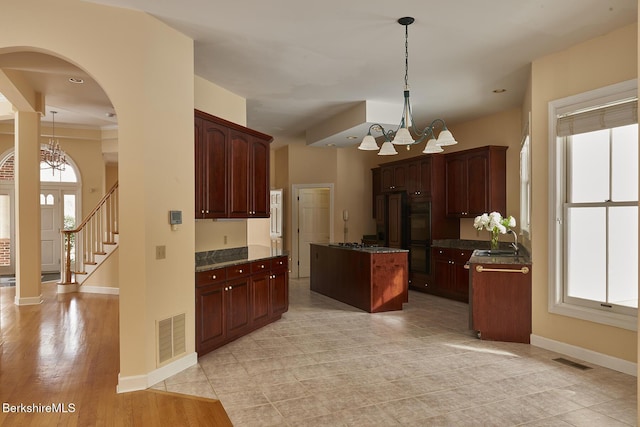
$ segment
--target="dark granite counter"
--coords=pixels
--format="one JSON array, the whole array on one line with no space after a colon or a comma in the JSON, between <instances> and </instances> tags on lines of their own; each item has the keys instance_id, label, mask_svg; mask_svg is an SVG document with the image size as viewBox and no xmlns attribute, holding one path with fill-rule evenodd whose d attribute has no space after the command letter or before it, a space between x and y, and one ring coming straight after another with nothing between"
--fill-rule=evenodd
<instances>
[{"instance_id":1,"label":"dark granite counter","mask_svg":"<svg viewBox=\"0 0 640 427\"><path fill-rule=\"evenodd\" d=\"M487 256L478 254L483 250L474 250L469 260L469 264L500 264L507 265L511 264L516 265L531 265L531 260L529 256L524 254L520 254L520 250L518 256L500 256L502 255L494 256Z\"/></svg>"},{"instance_id":2,"label":"dark granite counter","mask_svg":"<svg viewBox=\"0 0 640 427\"><path fill-rule=\"evenodd\" d=\"M261 260L288 255L288 251L264 246L253 245L245 247L217 250L195 253L195 272L199 272Z\"/></svg>"},{"instance_id":3,"label":"dark granite counter","mask_svg":"<svg viewBox=\"0 0 640 427\"><path fill-rule=\"evenodd\" d=\"M371 253L396 253L409 252L409 250L403 249L386 247L378 246L356 245L337 243L314 243L314 245L336 247L334 248L356 251Z\"/></svg>"},{"instance_id":4,"label":"dark granite counter","mask_svg":"<svg viewBox=\"0 0 640 427\"><path fill-rule=\"evenodd\" d=\"M490 241L457 239L442 239L432 241L432 247L449 248L467 250L474 250L474 251L468 263L485 264L522 264L531 265L531 261L530 256L526 248L522 246L519 247L518 256L479 256L478 250L488 250L490 247ZM509 242L500 242L499 247L500 250L511 250L512 248Z\"/></svg>"}]
</instances>

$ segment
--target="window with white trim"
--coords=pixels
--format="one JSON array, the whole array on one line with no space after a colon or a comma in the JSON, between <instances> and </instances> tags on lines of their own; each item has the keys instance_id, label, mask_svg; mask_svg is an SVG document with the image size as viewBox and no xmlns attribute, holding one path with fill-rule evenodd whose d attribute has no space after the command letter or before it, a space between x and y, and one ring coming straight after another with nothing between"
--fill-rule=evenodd
<instances>
[{"instance_id":1,"label":"window with white trim","mask_svg":"<svg viewBox=\"0 0 640 427\"><path fill-rule=\"evenodd\" d=\"M637 84L635 80L550 103L550 147L552 155L551 193L555 203L551 213L552 237L550 241L550 311L583 319L631 329L637 329L638 287L638 159Z\"/></svg>"}]
</instances>

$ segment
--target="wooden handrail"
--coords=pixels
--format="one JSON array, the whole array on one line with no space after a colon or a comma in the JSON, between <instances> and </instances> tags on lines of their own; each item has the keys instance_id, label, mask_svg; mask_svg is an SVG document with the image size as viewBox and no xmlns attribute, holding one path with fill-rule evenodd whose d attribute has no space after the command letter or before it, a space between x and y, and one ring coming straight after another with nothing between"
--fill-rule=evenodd
<instances>
[{"instance_id":1,"label":"wooden handrail","mask_svg":"<svg viewBox=\"0 0 640 427\"><path fill-rule=\"evenodd\" d=\"M88 214L79 226L75 229L63 230L69 233L75 232L79 232L87 223L91 218L104 204L111 196L118 187L118 181L112 187L103 197L97 204L95 208Z\"/></svg>"},{"instance_id":2,"label":"wooden handrail","mask_svg":"<svg viewBox=\"0 0 640 427\"><path fill-rule=\"evenodd\" d=\"M101 199L96 206L84 219L79 226L74 229L61 230L63 236L62 249L65 254L65 261L62 266L64 271L64 284L72 284L72 271L71 264L72 242L74 243L75 253L75 273L85 273L85 264L95 264L95 255L104 253L104 244L113 243L115 236L118 232L117 228L118 222L118 183L116 182L112 187Z\"/></svg>"}]
</instances>

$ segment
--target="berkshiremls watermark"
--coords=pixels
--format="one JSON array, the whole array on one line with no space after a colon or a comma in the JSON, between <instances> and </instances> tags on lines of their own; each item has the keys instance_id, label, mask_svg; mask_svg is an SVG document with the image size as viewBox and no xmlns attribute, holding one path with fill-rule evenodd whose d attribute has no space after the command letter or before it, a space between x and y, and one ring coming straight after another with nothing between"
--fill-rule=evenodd
<instances>
[{"instance_id":1,"label":"berkshiremls watermark","mask_svg":"<svg viewBox=\"0 0 640 427\"><path fill-rule=\"evenodd\" d=\"M51 403L47 404L39 403L30 403L28 404L22 403L14 405L7 402L2 402L2 413L73 413L76 411L76 407L75 403Z\"/></svg>"}]
</instances>

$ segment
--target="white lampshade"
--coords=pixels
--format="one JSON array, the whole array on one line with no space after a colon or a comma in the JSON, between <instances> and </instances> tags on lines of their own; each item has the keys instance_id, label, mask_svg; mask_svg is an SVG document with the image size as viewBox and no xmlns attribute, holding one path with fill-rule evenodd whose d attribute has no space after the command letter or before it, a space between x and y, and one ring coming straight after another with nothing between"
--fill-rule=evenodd
<instances>
[{"instance_id":1,"label":"white lampshade","mask_svg":"<svg viewBox=\"0 0 640 427\"><path fill-rule=\"evenodd\" d=\"M449 130L445 128L440 133L437 140L437 145L440 146L446 146L458 144L457 143L452 134Z\"/></svg>"},{"instance_id":2,"label":"white lampshade","mask_svg":"<svg viewBox=\"0 0 640 427\"><path fill-rule=\"evenodd\" d=\"M396 133L394 140L392 142L396 145L407 145L412 144L415 142L410 133L407 127L400 127Z\"/></svg>"},{"instance_id":3,"label":"white lampshade","mask_svg":"<svg viewBox=\"0 0 640 427\"><path fill-rule=\"evenodd\" d=\"M363 139L361 143L357 149L371 151L377 150L381 147L378 146L376 141L374 137L370 134L367 134Z\"/></svg>"},{"instance_id":4,"label":"white lampshade","mask_svg":"<svg viewBox=\"0 0 640 427\"><path fill-rule=\"evenodd\" d=\"M387 141L385 141L382 145L379 152L378 151L378 155L395 155L398 153L397 152L395 148L391 142Z\"/></svg>"},{"instance_id":5,"label":"white lampshade","mask_svg":"<svg viewBox=\"0 0 640 427\"><path fill-rule=\"evenodd\" d=\"M428 154L435 153L439 153L444 151L437 143L436 139L433 137L429 139L423 151L423 153Z\"/></svg>"}]
</instances>

